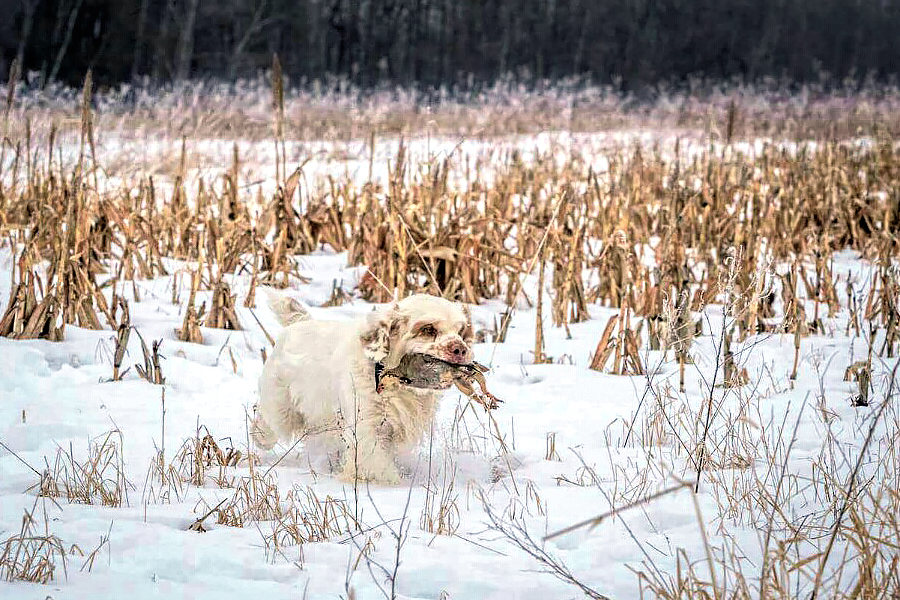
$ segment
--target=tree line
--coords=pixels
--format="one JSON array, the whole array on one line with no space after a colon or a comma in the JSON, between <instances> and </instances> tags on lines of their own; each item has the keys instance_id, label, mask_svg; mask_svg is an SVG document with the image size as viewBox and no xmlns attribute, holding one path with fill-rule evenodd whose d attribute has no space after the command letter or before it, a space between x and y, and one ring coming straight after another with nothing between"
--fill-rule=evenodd
<instances>
[{"instance_id":1,"label":"tree line","mask_svg":"<svg viewBox=\"0 0 900 600\"><path fill-rule=\"evenodd\" d=\"M738 77L747 82L769 77L799 81L815 80L825 73L838 80L868 76L890 80L900 63L900 0L0 0L0 80L4 80L13 61L43 82L56 81L77 85L89 67L97 83L109 85L145 79L158 83L201 77L231 80L252 75L269 66L275 53L292 82L340 75L362 88L386 83L427 87L492 81L509 73L524 80L557 79L575 75L628 90L700 76L716 81Z\"/></svg>"}]
</instances>

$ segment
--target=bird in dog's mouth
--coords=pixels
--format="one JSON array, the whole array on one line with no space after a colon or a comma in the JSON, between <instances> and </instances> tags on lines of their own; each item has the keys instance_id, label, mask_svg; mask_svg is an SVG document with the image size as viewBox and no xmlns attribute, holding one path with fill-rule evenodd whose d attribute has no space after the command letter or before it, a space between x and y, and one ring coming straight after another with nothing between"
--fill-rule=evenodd
<instances>
[{"instance_id":1,"label":"bird in dog's mouth","mask_svg":"<svg viewBox=\"0 0 900 600\"><path fill-rule=\"evenodd\" d=\"M450 362L428 354L420 353L410 353L403 356L397 366L387 370L381 362L376 364L375 373L376 391L381 395L385 381L395 380L399 384L421 389L431 389L438 390L447 389L454 385L464 394L480 403L486 410L496 408L501 401L488 392L484 375L489 369L475 361L465 364ZM473 385L476 381L482 391L476 391Z\"/></svg>"}]
</instances>

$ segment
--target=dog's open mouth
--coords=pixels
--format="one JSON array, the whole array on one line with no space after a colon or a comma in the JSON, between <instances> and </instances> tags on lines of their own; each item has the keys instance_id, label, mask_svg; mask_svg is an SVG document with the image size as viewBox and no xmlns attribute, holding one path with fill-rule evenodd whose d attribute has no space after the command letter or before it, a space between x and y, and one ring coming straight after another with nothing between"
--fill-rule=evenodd
<instances>
[{"instance_id":1,"label":"dog's open mouth","mask_svg":"<svg viewBox=\"0 0 900 600\"><path fill-rule=\"evenodd\" d=\"M484 375L489 369L476 362L465 364L451 363L428 354L412 353L403 356L396 367L389 369L384 369L383 365L375 365L376 392L382 393L386 381L395 380L399 384L421 389L443 390L455 385L463 393L479 402L486 408L496 408L501 401L488 392ZM473 385L476 381L482 390L477 393Z\"/></svg>"}]
</instances>

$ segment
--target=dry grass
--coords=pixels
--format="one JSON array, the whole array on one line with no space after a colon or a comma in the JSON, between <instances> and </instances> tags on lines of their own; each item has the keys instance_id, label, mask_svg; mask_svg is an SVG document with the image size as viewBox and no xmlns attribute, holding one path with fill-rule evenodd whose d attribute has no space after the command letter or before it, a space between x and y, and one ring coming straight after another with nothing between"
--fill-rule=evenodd
<instances>
[{"instance_id":1,"label":"dry grass","mask_svg":"<svg viewBox=\"0 0 900 600\"><path fill-rule=\"evenodd\" d=\"M61 566L65 573L67 560L67 553L61 539L50 533L46 512L44 518L44 532L39 531L36 516L37 499L31 511L26 510L23 516L21 528L19 532L0 543L0 581L12 582L19 581L46 584L56 580L57 567ZM71 551L78 551L76 545Z\"/></svg>"},{"instance_id":2,"label":"dry grass","mask_svg":"<svg viewBox=\"0 0 900 600\"><path fill-rule=\"evenodd\" d=\"M242 461L246 463L247 459L241 451L236 449L229 439L229 445L220 446L216 439L206 427L198 424L196 430L195 436L185 440L177 452L171 466L182 481L198 487L205 485L210 470L214 473L212 477L219 487L234 487L234 478L228 476L228 469L237 467Z\"/></svg>"},{"instance_id":3,"label":"dry grass","mask_svg":"<svg viewBox=\"0 0 900 600\"><path fill-rule=\"evenodd\" d=\"M243 477L236 483L234 492L231 498L217 510L217 523L235 527L242 527L251 522L267 521L276 520L284 514L282 503L283 499L274 475L260 474L255 471L252 475Z\"/></svg>"},{"instance_id":4,"label":"dry grass","mask_svg":"<svg viewBox=\"0 0 900 600\"><path fill-rule=\"evenodd\" d=\"M295 487L286 495L284 512L273 525L273 530L270 538L273 548L332 540L361 529L361 525L355 518L352 509L344 499L328 496L320 499L312 487Z\"/></svg>"},{"instance_id":5,"label":"dry grass","mask_svg":"<svg viewBox=\"0 0 900 600\"><path fill-rule=\"evenodd\" d=\"M249 465L249 461L257 462L252 454L248 456L235 448L230 438L220 438L218 442L207 427L198 423L193 437L185 439L170 462L166 460L164 448L158 449L155 456L150 461L144 483L143 500L145 504L165 504L182 501L186 496L188 486L205 487L210 480L220 488L233 488L237 486L240 479L235 472L238 468ZM165 409L163 403L163 419L165 419ZM163 440L166 433L163 429Z\"/></svg>"},{"instance_id":6,"label":"dry grass","mask_svg":"<svg viewBox=\"0 0 900 600\"><path fill-rule=\"evenodd\" d=\"M86 460L77 460L71 443L67 450L59 446L52 462L45 461L45 468L39 483L35 485L39 496L53 498L61 498L74 503L115 507L128 506L128 488L134 489L133 485L127 478L122 450L123 440L121 431L113 430L90 441Z\"/></svg>"},{"instance_id":7,"label":"dry grass","mask_svg":"<svg viewBox=\"0 0 900 600\"><path fill-rule=\"evenodd\" d=\"M43 533L39 529L39 524L36 517L39 497L36 497L31 509L24 512L19 532L0 543L0 581L13 582L20 581L32 583L45 584L57 581L57 567L61 566L66 577L69 557L74 555L85 556L79 545L72 544L66 552L64 543L60 538L50 532L50 524L45 505L43 509ZM93 568L95 561L102 549L109 544L112 527L112 521L106 534L101 536L99 543L85 558L80 570L90 572Z\"/></svg>"},{"instance_id":8,"label":"dry grass","mask_svg":"<svg viewBox=\"0 0 900 600\"><path fill-rule=\"evenodd\" d=\"M893 598L898 590L897 553L900 531L895 515L900 509L900 499L896 493L897 453L887 450L900 436L895 415L896 390L891 382L879 403L881 407L865 422L860 433L864 441L855 456L847 457L832 434L827 435L811 482L806 474L792 472L788 467L803 409L799 409L795 422L767 423L752 462L740 469L729 469L713 477L712 488L719 506L717 530L727 541L715 549L715 557L702 562L692 561L684 552L678 552L675 571L662 573L647 562L635 569L645 593L660 598L722 597L727 598L802 598L817 597L840 598ZM731 522L756 528L761 534L763 563L754 565L746 559L746 550L727 534ZM865 482L858 475L866 471Z\"/></svg>"},{"instance_id":9,"label":"dry grass","mask_svg":"<svg viewBox=\"0 0 900 600\"><path fill-rule=\"evenodd\" d=\"M460 524L460 511L458 503L458 494L455 489L457 470L452 458L449 454L445 454L439 477L431 472L431 454L429 460L428 480L425 485L425 502L420 516L419 525L422 530L437 535L452 535L456 533Z\"/></svg>"},{"instance_id":10,"label":"dry grass","mask_svg":"<svg viewBox=\"0 0 900 600\"><path fill-rule=\"evenodd\" d=\"M764 136L839 138L879 132L897 133L900 93L895 86L855 82L829 90L819 84L807 84L791 92L788 82L768 81L757 85L692 83L685 89L660 88L655 97L641 98L573 80L528 88L508 79L478 90L443 90L437 94L394 88L366 92L339 78L296 88L273 68L271 74L232 85L192 82L161 90L140 89L100 90L94 92L95 126L101 130L119 129L137 137L147 131L170 136L210 137L270 139L274 131L272 113L278 111L284 138L304 140L368 138L371 131L383 135L426 131L440 135L486 136L533 133L549 130L588 131L662 127L716 135L722 139ZM46 93L0 86L13 134L24 127L26 115L37 121L61 123L62 131L79 129L78 119L71 118L81 100L79 91L52 88Z\"/></svg>"},{"instance_id":11,"label":"dry grass","mask_svg":"<svg viewBox=\"0 0 900 600\"><path fill-rule=\"evenodd\" d=\"M197 509L202 515L190 526L190 530L201 532L208 531L203 521L215 514L217 524L233 527L256 527L259 531L266 549L267 556L287 558L284 549L298 546L302 562L302 544L338 539L362 530L363 526L356 518L354 509L346 500L329 496L321 499L312 487L293 486L283 497L274 475L252 470L250 475L243 477L235 483L233 495L210 508L203 500Z\"/></svg>"}]
</instances>

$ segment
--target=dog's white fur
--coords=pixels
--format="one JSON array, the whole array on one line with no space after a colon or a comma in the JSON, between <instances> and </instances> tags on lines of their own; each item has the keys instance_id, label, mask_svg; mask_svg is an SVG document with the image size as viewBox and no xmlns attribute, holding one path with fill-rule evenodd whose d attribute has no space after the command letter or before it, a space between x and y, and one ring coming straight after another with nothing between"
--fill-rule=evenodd
<instances>
[{"instance_id":1,"label":"dog's white fur","mask_svg":"<svg viewBox=\"0 0 900 600\"><path fill-rule=\"evenodd\" d=\"M405 354L417 352L429 354L451 362L466 363L473 359L469 344L472 339L471 316L466 306L433 296L418 294L377 310L358 321L314 321L299 302L267 288L268 305L284 328L278 338L273 352L266 362L259 383L259 401L252 434L257 447L269 450L279 441L289 443L302 437L306 446L323 450L339 464L343 478L395 483L401 479L395 459L414 448L428 428L436 409L441 391L415 389L395 383L387 384L381 394L376 393L375 366L379 361L387 369L394 367Z\"/></svg>"}]
</instances>

